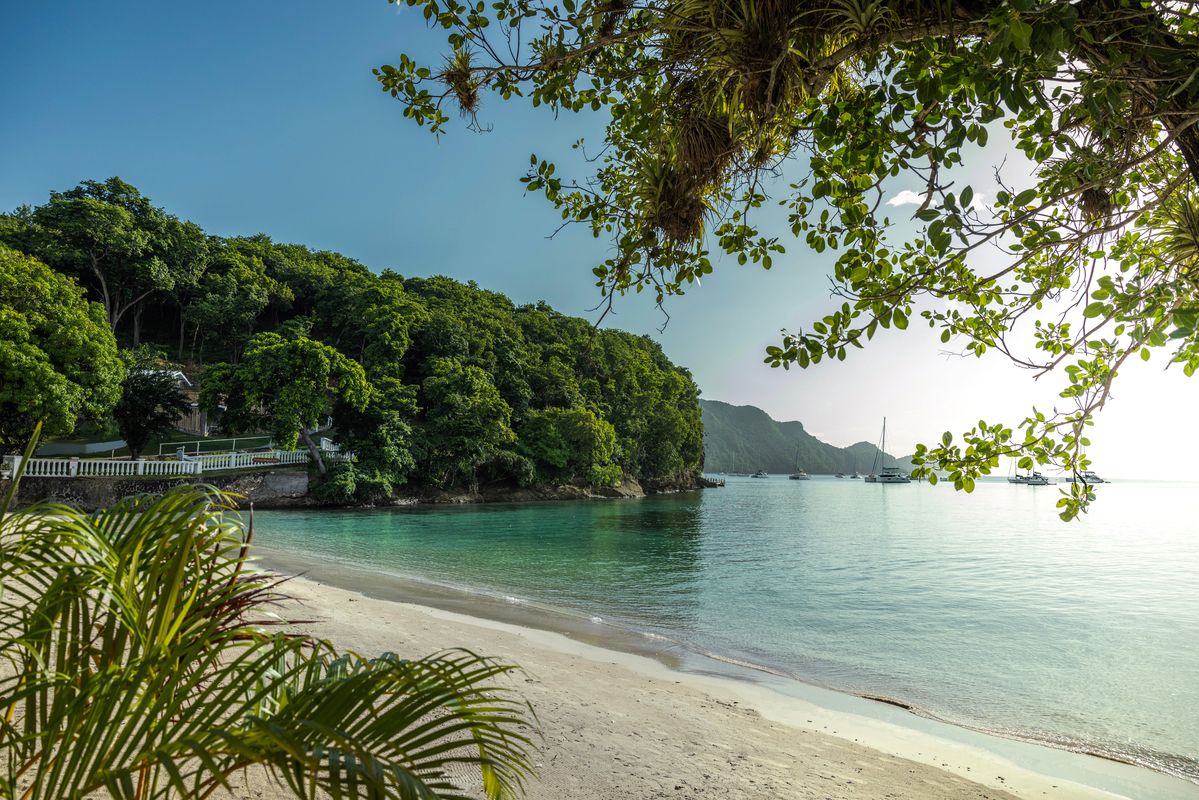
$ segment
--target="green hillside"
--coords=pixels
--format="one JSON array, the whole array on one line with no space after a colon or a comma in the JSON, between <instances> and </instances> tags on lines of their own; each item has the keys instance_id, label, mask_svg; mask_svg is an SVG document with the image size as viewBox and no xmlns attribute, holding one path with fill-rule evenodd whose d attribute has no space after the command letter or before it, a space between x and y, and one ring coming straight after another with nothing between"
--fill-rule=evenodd
<instances>
[{"instance_id":1,"label":"green hillside","mask_svg":"<svg viewBox=\"0 0 1199 800\"><path fill-rule=\"evenodd\" d=\"M805 431L802 423L797 421L780 422L773 419L762 410L753 406L736 406L719 401L700 399L704 430L705 470L709 472L747 473L762 469L772 473L790 473L797 465L812 474L852 473L855 469L862 474L869 473L878 453L877 445L867 442L859 442L845 448L836 447L820 440ZM910 471L911 463L885 454L883 466L896 466Z\"/></svg>"}]
</instances>

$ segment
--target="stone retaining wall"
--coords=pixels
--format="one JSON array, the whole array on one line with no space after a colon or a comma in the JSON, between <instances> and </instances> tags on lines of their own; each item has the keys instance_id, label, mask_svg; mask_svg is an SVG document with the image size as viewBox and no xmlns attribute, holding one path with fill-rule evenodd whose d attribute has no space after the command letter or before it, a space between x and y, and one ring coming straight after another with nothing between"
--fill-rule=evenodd
<instances>
[{"instance_id":1,"label":"stone retaining wall","mask_svg":"<svg viewBox=\"0 0 1199 800\"><path fill-rule=\"evenodd\" d=\"M94 477L70 478L23 478L17 498L18 507L44 500L66 504L90 510L106 506L124 497L142 494L159 494L175 486L190 483L204 483L241 496L240 505L252 503L259 508L290 508L318 505L308 494L309 476L307 471L293 470L269 470L237 475L209 476L200 481L184 478L161 479ZM7 492L10 481L0 479L0 494Z\"/></svg>"}]
</instances>

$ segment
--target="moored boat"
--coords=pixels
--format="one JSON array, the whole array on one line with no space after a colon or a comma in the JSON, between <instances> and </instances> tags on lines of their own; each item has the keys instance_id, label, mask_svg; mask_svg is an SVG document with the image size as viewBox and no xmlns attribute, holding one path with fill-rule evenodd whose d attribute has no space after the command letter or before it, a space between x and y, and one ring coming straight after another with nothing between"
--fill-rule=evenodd
<instances>
[{"instance_id":1,"label":"moored boat","mask_svg":"<svg viewBox=\"0 0 1199 800\"><path fill-rule=\"evenodd\" d=\"M788 476L790 480L809 480L809 476L807 472L798 465L800 448L798 445L795 459L796 465L795 471Z\"/></svg>"},{"instance_id":2,"label":"moored boat","mask_svg":"<svg viewBox=\"0 0 1199 800\"><path fill-rule=\"evenodd\" d=\"M749 477L756 478L767 478L768 474L763 470L759 470L753 474Z\"/></svg>"},{"instance_id":3,"label":"moored boat","mask_svg":"<svg viewBox=\"0 0 1199 800\"><path fill-rule=\"evenodd\" d=\"M881 442L876 454L874 463L870 474L865 477L865 481L869 483L883 483L887 484L910 483L911 479L908 475L897 467L880 466L886 458L885 448L886 426L886 420L884 416Z\"/></svg>"}]
</instances>

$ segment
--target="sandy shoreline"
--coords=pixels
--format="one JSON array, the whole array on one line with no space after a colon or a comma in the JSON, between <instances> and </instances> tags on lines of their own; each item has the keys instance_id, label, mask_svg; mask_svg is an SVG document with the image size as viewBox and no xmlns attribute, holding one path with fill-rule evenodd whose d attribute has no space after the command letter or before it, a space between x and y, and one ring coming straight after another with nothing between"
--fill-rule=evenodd
<instances>
[{"instance_id":1,"label":"sandy shoreline","mask_svg":"<svg viewBox=\"0 0 1199 800\"><path fill-rule=\"evenodd\" d=\"M358 593L312 579L296 578L286 584L297 605L287 613L316 621L302 629L368 655L390 650L405 656L419 656L456 646L520 664L526 674L517 687L535 707L546 739L538 760L540 776L530 787L529 798L738 798L937 799L962 798L1060 798L1082 800L1122 796L1025 769L995 753L908 727L825 707L745 682L673 670L654 659L597 647L561 634ZM284 796L263 782L253 780L235 796L258 799Z\"/></svg>"}]
</instances>

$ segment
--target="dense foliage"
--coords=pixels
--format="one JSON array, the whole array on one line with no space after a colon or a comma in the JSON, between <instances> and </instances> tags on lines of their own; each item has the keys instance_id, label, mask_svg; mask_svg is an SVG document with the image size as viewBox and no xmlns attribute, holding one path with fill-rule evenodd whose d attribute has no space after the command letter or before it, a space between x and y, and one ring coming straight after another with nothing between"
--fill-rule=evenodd
<instances>
[{"instance_id":1,"label":"dense foliage","mask_svg":"<svg viewBox=\"0 0 1199 800\"><path fill-rule=\"evenodd\" d=\"M47 205L0 216L0 240L38 254L62 272L76 276L110 307L108 320L118 339L129 346L139 339L172 352L189 374L200 375L202 404L221 411L223 428L231 432L269 431L282 444L312 443L332 420L330 436L358 455L354 463L332 465L322 495L336 502L383 500L401 486L472 488L570 483L605 487L626 476L655 485L688 481L703 465L698 391L688 372L673 365L651 339L612 330L597 330L585 320L561 315L545 305L517 306L503 295L442 277L405 278L390 270L378 274L345 255L274 243L266 235L242 238L194 237L199 229L156 208L134 188L115 178L53 195Z\"/></svg>"},{"instance_id":2,"label":"dense foliage","mask_svg":"<svg viewBox=\"0 0 1199 800\"><path fill-rule=\"evenodd\" d=\"M457 650L409 661L390 653L369 659L302 632L280 630L278 578L252 567L249 538L226 497L201 487L181 487L152 502L137 497L92 514L57 505L40 505L9 513L15 488L0 500L0 763L0 797L10 800L55 800L102 796L120 800L199 800L232 795L230 780L258 766L283 793L296 798L464 798L463 782L481 783L489 799L518 797L532 769L534 725L531 710L509 686L514 667Z\"/></svg>"},{"instance_id":3,"label":"dense foliage","mask_svg":"<svg viewBox=\"0 0 1199 800\"><path fill-rule=\"evenodd\" d=\"M334 402L339 401L349 408L360 411L366 407L370 391L362 366L329 346L301 335L284 336L270 332L256 335L250 341L239 364L215 364L204 373L201 401L205 408L214 413L224 409L223 427L234 433L269 430L278 445L291 449L302 438L320 472L324 475L326 468L312 436L330 427L324 420L331 411Z\"/></svg>"},{"instance_id":4,"label":"dense foliage","mask_svg":"<svg viewBox=\"0 0 1199 800\"><path fill-rule=\"evenodd\" d=\"M169 364L164 364L150 349L143 346L123 352L127 373L121 396L113 411L113 419L133 458L138 458L151 440L169 435L175 428L176 422L190 410L190 403L179 387L176 372Z\"/></svg>"},{"instance_id":5,"label":"dense foliage","mask_svg":"<svg viewBox=\"0 0 1199 800\"><path fill-rule=\"evenodd\" d=\"M456 103L473 128L486 91L505 99L522 96L556 111L603 111L607 125L604 140L590 148L577 180L535 154L524 180L571 220L612 241L614 255L594 270L605 296L649 288L662 301L713 270L713 251L768 268L784 249L782 232L759 228L761 206L775 201L789 213L789 233L817 253L832 252L836 302L827 315L767 349L766 361L784 367L845 358L882 328L905 328L917 314L962 353L1000 352L1038 376L1059 369L1066 378L1057 410L1035 410L1018 427L982 422L956 442L950 433L916 455L926 467L946 470L957 487L968 490L1007 455L1080 473L1088 467L1086 429L1108 399L1113 379L1129 358L1149 359L1159 348L1189 376L1199 363L1199 5L1145 0L947 0L943 2L739 0L502 0L484 5L450 0L391 0L416 7L447 36L445 63L429 65L407 55L374 71L384 90L405 103L405 115L441 134L450 122L445 103ZM1066 519L1078 513L1094 494L1080 479L1061 503ZM912 219L890 216L893 206L913 205Z\"/></svg>"},{"instance_id":6,"label":"dense foliage","mask_svg":"<svg viewBox=\"0 0 1199 800\"><path fill-rule=\"evenodd\" d=\"M71 434L79 418L97 420L109 412L119 397L125 373L115 341L105 321L103 309L85 299L83 291L71 278L57 273L37 260L0 244L0 454L20 451L40 421L49 434Z\"/></svg>"},{"instance_id":7,"label":"dense foliage","mask_svg":"<svg viewBox=\"0 0 1199 800\"><path fill-rule=\"evenodd\" d=\"M877 468L895 466L910 472L911 466L907 459L899 460L888 454L880 458L878 445L864 441L842 448L824 442L807 432L800 421L775 421L763 410L753 406L737 406L717 401L701 400L705 445L706 469L715 472L750 473L762 470L772 473L789 473L801 468L811 474L868 474Z\"/></svg>"}]
</instances>

